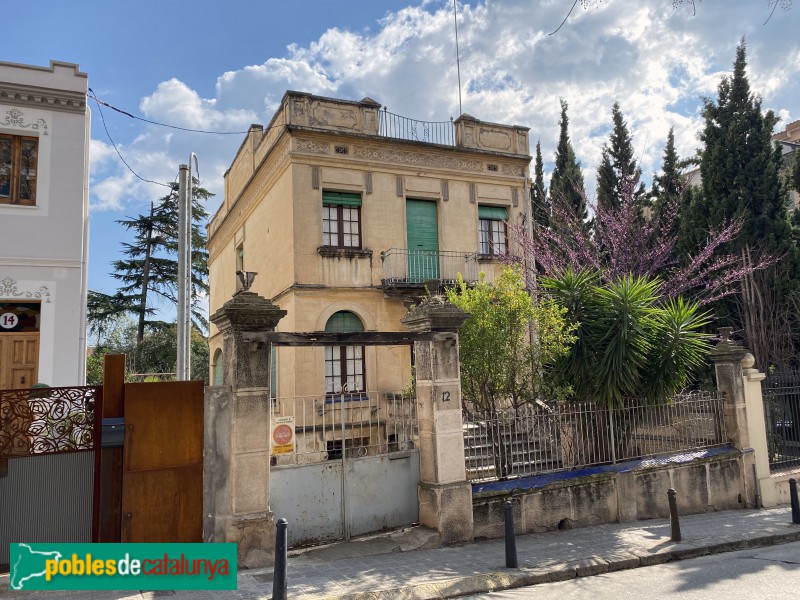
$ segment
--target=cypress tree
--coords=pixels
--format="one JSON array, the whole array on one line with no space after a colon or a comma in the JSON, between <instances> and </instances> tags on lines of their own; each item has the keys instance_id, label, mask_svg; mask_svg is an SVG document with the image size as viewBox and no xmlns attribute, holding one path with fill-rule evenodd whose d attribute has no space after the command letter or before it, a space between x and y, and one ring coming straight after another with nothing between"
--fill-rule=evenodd
<instances>
[{"instance_id":1,"label":"cypress tree","mask_svg":"<svg viewBox=\"0 0 800 600\"><path fill-rule=\"evenodd\" d=\"M661 221L661 215L672 203L681 201L681 195L684 191L685 183L680 171L682 164L675 149L674 131L671 127L668 133L667 142L663 154L661 174L654 177L651 194L654 199L653 208L653 217L656 222ZM668 233L677 235L679 227L679 221L675 218L673 230Z\"/></svg>"},{"instance_id":2,"label":"cypress tree","mask_svg":"<svg viewBox=\"0 0 800 600\"><path fill-rule=\"evenodd\" d=\"M660 175L654 177L652 194L656 199L656 209L662 206L671 199L677 198L684 186L680 169L681 162L675 148L674 129L671 127L668 133L667 142L663 154L662 166Z\"/></svg>"},{"instance_id":3,"label":"cypress tree","mask_svg":"<svg viewBox=\"0 0 800 600\"><path fill-rule=\"evenodd\" d=\"M534 227L548 228L550 224L551 210L550 199L548 198L547 191L544 185L543 162L541 151L541 143L537 141L536 149L534 179L531 189L531 198L533 209L533 220Z\"/></svg>"},{"instance_id":4,"label":"cypress tree","mask_svg":"<svg viewBox=\"0 0 800 600\"><path fill-rule=\"evenodd\" d=\"M702 178L702 193L691 216L698 233L719 228L732 219L742 219L742 233L725 250L748 255L756 263L765 255L780 260L766 271L744 281L743 295L740 303L726 302L716 308L718 316L744 328L749 346L760 363L765 366L784 363L793 352L792 348L797 329L797 313L790 307L797 297L798 255L787 210L785 189L780 176L782 161L780 146L772 143L772 132L778 120L771 110L762 113L761 99L751 93L746 71L746 46L743 38L737 49L732 76L723 78L719 85L717 101L705 100L703 114L706 123L700 137L704 145L700 170Z\"/></svg>"},{"instance_id":5,"label":"cypress tree","mask_svg":"<svg viewBox=\"0 0 800 600\"><path fill-rule=\"evenodd\" d=\"M568 129L569 120L567 115L568 103L562 99L561 104L560 134L555 156L555 165L550 185L550 203L562 202L573 210L584 222L588 217L588 212L585 200L584 182L582 173L569 138Z\"/></svg>"},{"instance_id":6,"label":"cypress tree","mask_svg":"<svg viewBox=\"0 0 800 600\"><path fill-rule=\"evenodd\" d=\"M597 200L598 208L618 208L621 202L623 187L626 183L636 186L641 176L641 170L638 166L634 156L632 140L618 102L615 102L612 108L612 118L614 126L607 143L602 150L602 157L597 176ZM641 184L634 194L635 200L640 200L644 195L644 188Z\"/></svg>"},{"instance_id":7,"label":"cypress tree","mask_svg":"<svg viewBox=\"0 0 800 600\"><path fill-rule=\"evenodd\" d=\"M789 224L785 202L785 194L779 174L782 162L780 148L772 144L772 131L778 120L771 110L762 113L761 100L751 93L746 72L746 47L743 39L737 49L732 77L725 77L718 86L718 101L704 100L704 113L705 125L700 137L705 146L700 167L707 228L718 227L724 222L737 217L744 219L743 230L736 243L736 250L748 245L752 248L761 247L770 252L784 252L788 250Z\"/></svg>"}]
</instances>

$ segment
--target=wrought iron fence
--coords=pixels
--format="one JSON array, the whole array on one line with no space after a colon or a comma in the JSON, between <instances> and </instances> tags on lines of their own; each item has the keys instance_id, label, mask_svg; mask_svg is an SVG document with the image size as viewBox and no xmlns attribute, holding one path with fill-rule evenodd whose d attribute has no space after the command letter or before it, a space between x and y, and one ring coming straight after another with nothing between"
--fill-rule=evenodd
<instances>
[{"instance_id":1,"label":"wrought iron fence","mask_svg":"<svg viewBox=\"0 0 800 600\"><path fill-rule=\"evenodd\" d=\"M431 279L439 279L444 284L451 284L456 283L459 273L466 282L478 281L479 271L476 253L451 251L427 251L392 248L381 253L381 258L383 266L383 285L413 284L417 285Z\"/></svg>"},{"instance_id":2,"label":"wrought iron fence","mask_svg":"<svg viewBox=\"0 0 800 600\"><path fill-rule=\"evenodd\" d=\"M768 375L764 380L762 385L769 457L770 470L775 471L791 467L800 466L800 370L785 370L780 372Z\"/></svg>"},{"instance_id":3,"label":"wrought iron fence","mask_svg":"<svg viewBox=\"0 0 800 600\"><path fill-rule=\"evenodd\" d=\"M0 390L0 457L14 457L93 449L96 438L96 416L99 410L98 402L102 394L102 387L83 386L79 387L64 387Z\"/></svg>"},{"instance_id":4,"label":"wrought iron fence","mask_svg":"<svg viewBox=\"0 0 800 600\"><path fill-rule=\"evenodd\" d=\"M279 465L311 463L384 454L415 449L418 444L417 400L398 393L369 392L365 393L279 398L273 402L271 412L274 421L275 417L293 417L296 447L294 454L274 456L274 462Z\"/></svg>"},{"instance_id":5,"label":"wrought iron fence","mask_svg":"<svg viewBox=\"0 0 800 600\"><path fill-rule=\"evenodd\" d=\"M582 468L670 453L688 451L723 445L725 441L722 425L722 401L713 394L697 392L676 397L672 402L650 406L632 407L610 411L589 403L535 404L499 412L465 412L464 427L466 472L469 480L488 481Z\"/></svg>"},{"instance_id":6,"label":"wrought iron fence","mask_svg":"<svg viewBox=\"0 0 800 600\"><path fill-rule=\"evenodd\" d=\"M436 122L422 121L390 113L385 109L379 112L379 135L390 138L423 142L445 145L455 146L455 127L453 121Z\"/></svg>"}]
</instances>

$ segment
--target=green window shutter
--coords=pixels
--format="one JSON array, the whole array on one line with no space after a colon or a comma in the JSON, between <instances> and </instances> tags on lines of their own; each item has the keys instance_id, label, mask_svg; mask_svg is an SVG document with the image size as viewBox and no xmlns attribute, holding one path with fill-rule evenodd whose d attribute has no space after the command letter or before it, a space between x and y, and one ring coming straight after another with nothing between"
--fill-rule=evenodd
<instances>
[{"instance_id":1,"label":"green window shutter","mask_svg":"<svg viewBox=\"0 0 800 600\"><path fill-rule=\"evenodd\" d=\"M433 252L438 252L438 230L437 207L435 202L407 200L406 206L407 220L407 233L408 249Z\"/></svg>"},{"instance_id":2,"label":"green window shutter","mask_svg":"<svg viewBox=\"0 0 800 600\"><path fill-rule=\"evenodd\" d=\"M408 261L408 282L417 284L429 279L439 279L438 215L436 202L407 199L406 204L407 247Z\"/></svg>"},{"instance_id":3,"label":"green window shutter","mask_svg":"<svg viewBox=\"0 0 800 600\"><path fill-rule=\"evenodd\" d=\"M360 207L362 203L360 194L333 192L327 192L323 191L323 205L339 205Z\"/></svg>"},{"instance_id":4,"label":"green window shutter","mask_svg":"<svg viewBox=\"0 0 800 600\"><path fill-rule=\"evenodd\" d=\"M503 220L508 221L508 212L506 208L502 207L489 206L479 205L478 210L478 215L479 219Z\"/></svg>"},{"instance_id":5,"label":"green window shutter","mask_svg":"<svg viewBox=\"0 0 800 600\"><path fill-rule=\"evenodd\" d=\"M362 322L357 315L349 311L339 311L331 316L327 322L325 328L325 332L338 333L342 333L363 332L364 330Z\"/></svg>"}]
</instances>

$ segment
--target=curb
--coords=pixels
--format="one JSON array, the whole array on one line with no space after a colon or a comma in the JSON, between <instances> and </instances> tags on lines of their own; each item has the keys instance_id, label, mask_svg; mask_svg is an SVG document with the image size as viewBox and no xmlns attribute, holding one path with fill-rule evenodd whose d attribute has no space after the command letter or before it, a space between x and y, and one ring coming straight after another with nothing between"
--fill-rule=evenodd
<instances>
[{"instance_id":1,"label":"curb","mask_svg":"<svg viewBox=\"0 0 800 600\"><path fill-rule=\"evenodd\" d=\"M640 553L622 554L610 561L598 557L581 560L572 564L538 568L524 567L517 570L506 569L467 577L456 578L442 582L368 592L362 592L337 596L298 596L298 600L312 597L316 600L441 600L474 594L500 591L560 581L630 569L655 565L752 548L776 545L800 541L800 529L789 533L775 534L698 546L674 547L654 554Z\"/></svg>"}]
</instances>

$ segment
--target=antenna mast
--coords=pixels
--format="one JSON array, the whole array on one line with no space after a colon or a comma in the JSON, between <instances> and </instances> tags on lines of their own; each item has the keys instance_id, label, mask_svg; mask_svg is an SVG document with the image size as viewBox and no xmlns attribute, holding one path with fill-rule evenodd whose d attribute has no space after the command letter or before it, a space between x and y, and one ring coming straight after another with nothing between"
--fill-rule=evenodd
<instances>
[{"instance_id":1,"label":"antenna mast","mask_svg":"<svg viewBox=\"0 0 800 600\"><path fill-rule=\"evenodd\" d=\"M457 72L458 80L459 108L459 115L463 114L462 105L461 87L460 68L459 48L458 41L457 13L457 0L453 0L454 12L455 39L456 43Z\"/></svg>"}]
</instances>

